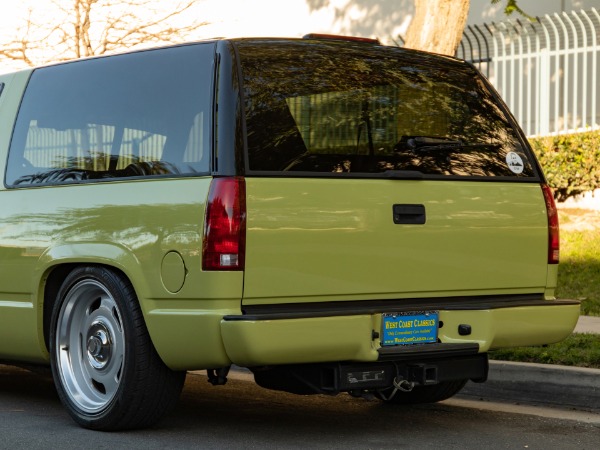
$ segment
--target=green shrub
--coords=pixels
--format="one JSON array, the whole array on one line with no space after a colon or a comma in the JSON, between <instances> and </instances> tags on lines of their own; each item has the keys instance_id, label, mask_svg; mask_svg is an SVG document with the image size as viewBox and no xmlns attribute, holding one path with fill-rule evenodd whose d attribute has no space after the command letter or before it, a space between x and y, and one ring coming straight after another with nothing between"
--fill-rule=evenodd
<instances>
[{"instance_id":1,"label":"green shrub","mask_svg":"<svg viewBox=\"0 0 600 450\"><path fill-rule=\"evenodd\" d=\"M558 286L556 290L556 297L564 299L574 299L581 300L581 314L586 315L600 316L600 276L600 229L572 230L565 227L560 231L561 261L558 270ZM569 223L570 213L562 208L559 212L559 220L561 224ZM589 214L589 220L598 221L598 216Z\"/></svg>"},{"instance_id":2,"label":"green shrub","mask_svg":"<svg viewBox=\"0 0 600 450\"><path fill-rule=\"evenodd\" d=\"M559 201L563 201L570 197L600 188L600 130L586 132L528 139L544 171L549 185L553 188L555 197Z\"/></svg>"},{"instance_id":3,"label":"green shrub","mask_svg":"<svg viewBox=\"0 0 600 450\"><path fill-rule=\"evenodd\" d=\"M560 343L539 347L524 347L501 349L490 352L490 359L499 360L529 362L545 364L554 364L594 368L600 368L600 337L596 334L581 334L577 333L571 335Z\"/></svg>"}]
</instances>

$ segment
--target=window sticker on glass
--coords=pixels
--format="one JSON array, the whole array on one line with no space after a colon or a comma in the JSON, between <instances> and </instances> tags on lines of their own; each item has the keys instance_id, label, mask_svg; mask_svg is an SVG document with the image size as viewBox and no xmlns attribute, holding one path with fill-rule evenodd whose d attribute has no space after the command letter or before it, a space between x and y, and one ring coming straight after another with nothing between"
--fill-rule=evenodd
<instances>
[{"instance_id":1,"label":"window sticker on glass","mask_svg":"<svg viewBox=\"0 0 600 450\"><path fill-rule=\"evenodd\" d=\"M518 174L522 173L524 169L524 164L522 158L515 152L509 152L506 156L506 161L509 168L513 173Z\"/></svg>"}]
</instances>

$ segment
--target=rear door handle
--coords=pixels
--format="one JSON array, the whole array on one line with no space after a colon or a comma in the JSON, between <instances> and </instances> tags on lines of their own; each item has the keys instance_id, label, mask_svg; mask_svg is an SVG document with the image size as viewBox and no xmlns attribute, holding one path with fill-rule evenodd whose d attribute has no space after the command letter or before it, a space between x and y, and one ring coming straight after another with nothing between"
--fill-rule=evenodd
<instances>
[{"instance_id":1,"label":"rear door handle","mask_svg":"<svg viewBox=\"0 0 600 450\"><path fill-rule=\"evenodd\" d=\"M416 204L394 204L393 207L393 219L395 224L426 224L426 214L424 205Z\"/></svg>"}]
</instances>

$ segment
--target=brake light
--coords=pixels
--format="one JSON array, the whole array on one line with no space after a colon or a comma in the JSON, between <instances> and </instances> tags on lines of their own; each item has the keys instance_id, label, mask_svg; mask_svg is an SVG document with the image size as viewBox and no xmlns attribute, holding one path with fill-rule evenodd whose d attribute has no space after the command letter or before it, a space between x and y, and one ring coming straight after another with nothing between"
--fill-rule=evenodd
<instances>
[{"instance_id":1,"label":"brake light","mask_svg":"<svg viewBox=\"0 0 600 450\"><path fill-rule=\"evenodd\" d=\"M245 180L241 177L226 177L212 179L207 202L203 241L203 259L202 264L203 270L244 270L245 258L245 241L246 227Z\"/></svg>"},{"instance_id":2,"label":"brake light","mask_svg":"<svg viewBox=\"0 0 600 450\"><path fill-rule=\"evenodd\" d=\"M558 212L554 200L551 188L546 185L542 185L542 190L544 195L546 206L548 221L548 264L559 264L559 227Z\"/></svg>"}]
</instances>

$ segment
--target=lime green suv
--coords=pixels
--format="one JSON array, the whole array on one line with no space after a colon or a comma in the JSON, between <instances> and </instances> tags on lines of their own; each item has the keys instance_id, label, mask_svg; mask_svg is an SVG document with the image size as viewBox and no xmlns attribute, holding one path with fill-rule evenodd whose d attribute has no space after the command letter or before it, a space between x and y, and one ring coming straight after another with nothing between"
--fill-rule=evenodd
<instances>
[{"instance_id":1,"label":"lime green suv","mask_svg":"<svg viewBox=\"0 0 600 450\"><path fill-rule=\"evenodd\" d=\"M0 76L0 172L4 175L0 203L0 361L17 364L50 364L60 399L76 422L87 428L106 430L146 427L158 421L176 401L188 370L206 369L211 384L224 384L231 365L248 367L262 387L303 394L348 392L355 396L372 395L391 403L435 402L456 394L468 380L485 381L488 370L487 352L495 348L556 343L571 333L579 315L579 302L555 299L559 246L557 216L552 194L521 130L489 83L467 62L358 40L311 36L306 39L251 39L217 40L64 63Z\"/></svg>"}]
</instances>

